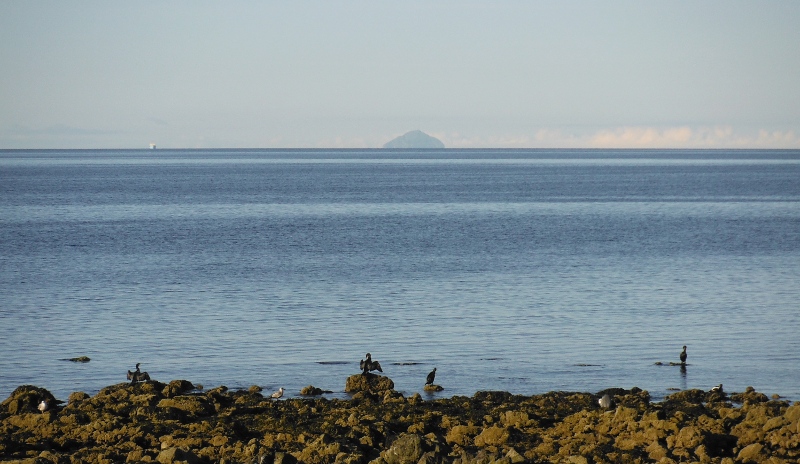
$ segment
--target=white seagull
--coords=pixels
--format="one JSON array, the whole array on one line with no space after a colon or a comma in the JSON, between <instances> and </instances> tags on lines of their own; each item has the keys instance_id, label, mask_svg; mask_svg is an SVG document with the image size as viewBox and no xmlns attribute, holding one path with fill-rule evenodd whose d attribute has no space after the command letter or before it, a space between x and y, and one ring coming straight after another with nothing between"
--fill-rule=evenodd
<instances>
[{"instance_id":1,"label":"white seagull","mask_svg":"<svg viewBox=\"0 0 800 464\"><path fill-rule=\"evenodd\" d=\"M612 400L609 394L604 394L603 397L598 400L598 404L603 408L605 409L609 409L610 408L612 404Z\"/></svg>"},{"instance_id":2,"label":"white seagull","mask_svg":"<svg viewBox=\"0 0 800 464\"><path fill-rule=\"evenodd\" d=\"M278 391L274 392L271 396L271 398L277 399L282 397L283 396L284 388L282 387L280 387Z\"/></svg>"},{"instance_id":3,"label":"white seagull","mask_svg":"<svg viewBox=\"0 0 800 464\"><path fill-rule=\"evenodd\" d=\"M49 406L46 400L42 400L38 405L37 407L40 412L42 413L46 412L49 408Z\"/></svg>"}]
</instances>

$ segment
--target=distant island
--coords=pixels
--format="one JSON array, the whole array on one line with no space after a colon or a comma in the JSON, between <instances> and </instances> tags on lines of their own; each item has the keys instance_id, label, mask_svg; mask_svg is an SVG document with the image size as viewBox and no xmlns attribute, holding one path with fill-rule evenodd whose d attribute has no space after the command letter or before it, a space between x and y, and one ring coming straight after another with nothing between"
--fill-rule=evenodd
<instances>
[{"instance_id":1,"label":"distant island","mask_svg":"<svg viewBox=\"0 0 800 464\"><path fill-rule=\"evenodd\" d=\"M428 135L419 130L415 130L395 138L383 145L383 148L396 149L412 148L433 149L441 149L445 148L444 144L438 139Z\"/></svg>"}]
</instances>

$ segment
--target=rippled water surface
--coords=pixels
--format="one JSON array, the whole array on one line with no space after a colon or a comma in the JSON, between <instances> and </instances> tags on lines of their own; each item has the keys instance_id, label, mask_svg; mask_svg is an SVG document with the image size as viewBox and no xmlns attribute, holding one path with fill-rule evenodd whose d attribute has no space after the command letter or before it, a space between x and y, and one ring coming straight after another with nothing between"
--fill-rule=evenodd
<instances>
[{"instance_id":1,"label":"rippled water surface","mask_svg":"<svg viewBox=\"0 0 800 464\"><path fill-rule=\"evenodd\" d=\"M207 386L285 388L292 396L309 383L342 397L346 376L358 372L358 362L368 350L405 395L421 391L426 374L435 366L444 396L471 395L478 390L504 390L525 395L553 390L597 391L610 387L642 387L658 400L673 389L708 388L723 382L727 391L741 391L747 386L800 401L800 151L422 151L136 150L132 151L0 151L0 399L24 383L45 387L62 399L77 390L91 393L122 380L137 361L156 380L186 379ZM688 345L689 365L684 373L673 365L683 344ZM92 362L77 365L62 359L86 355Z\"/></svg>"}]
</instances>

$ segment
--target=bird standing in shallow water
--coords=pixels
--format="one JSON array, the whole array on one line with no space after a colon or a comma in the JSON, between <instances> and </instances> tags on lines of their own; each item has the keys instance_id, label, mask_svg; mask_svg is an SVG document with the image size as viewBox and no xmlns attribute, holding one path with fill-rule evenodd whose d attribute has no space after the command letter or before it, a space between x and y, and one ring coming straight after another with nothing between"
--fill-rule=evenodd
<instances>
[{"instance_id":1,"label":"bird standing in shallow water","mask_svg":"<svg viewBox=\"0 0 800 464\"><path fill-rule=\"evenodd\" d=\"M435 378L436 368L434 368L427 376L426 381L426 385L430 385L433 384Z\"/></svg>"},{"instance_id":2,"label":"bird standing in shallow water","mask_svg":"<svg viewBox=\"0 0 800 464\"><path fill-rule=\"evenodd\" d=\"M274 392L271 396L271 398L277 399L282 397L283 396L284 388L282 387L280 387L278 391Z\"/></svg>"},{"instance_id":3,"label":"bird standing in shallow water","mask_svg":"<svg viewBox=\"0 0 800 464\"><path fill-rule=\"evenodd\" d=\"M687 347L688 346L683 346L683 350L680 354L681 365L682 364L686 364L687 356L687 351L686 353Z\"/></svg>"}]
</instances>

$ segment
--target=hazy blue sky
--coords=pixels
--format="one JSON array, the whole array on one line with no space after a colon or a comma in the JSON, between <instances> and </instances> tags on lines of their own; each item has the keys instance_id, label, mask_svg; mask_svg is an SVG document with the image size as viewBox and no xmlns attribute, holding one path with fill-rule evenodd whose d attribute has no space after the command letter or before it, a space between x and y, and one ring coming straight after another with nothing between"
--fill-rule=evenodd
<instances>
[{"instance_id":1,"label":"hazy blue sky","mask_svg":"<svg viewBox=\"0 0 800 464\"><path fill-rule=\"evenodd\" d=\"M447 1L213 1L37 1L7 0L0 2L0 148L143 148L153 141L160 147L376 147L409 130L419 129L439 138L449 147L800 147L800 1L517 1L495 2Z\"/></svg>"}]
</instances>

